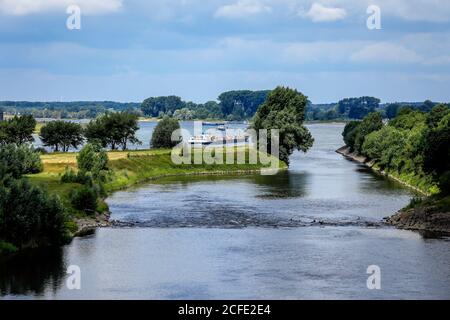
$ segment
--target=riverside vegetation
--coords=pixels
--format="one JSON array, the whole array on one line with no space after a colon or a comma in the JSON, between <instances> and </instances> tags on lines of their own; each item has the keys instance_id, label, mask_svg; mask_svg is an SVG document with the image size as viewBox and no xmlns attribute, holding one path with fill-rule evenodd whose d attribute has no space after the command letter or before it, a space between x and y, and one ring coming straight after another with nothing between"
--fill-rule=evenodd
<instances>
[{"instance_id":1,"label":"riverside vegetation","mask_svg":"<svg viewBox=\"0 0 450 320\"><path fill-rule=\"evenodd\" d=\"M428 197L415 197L408 206L392 217L387 219L388 222L402 228L435 231L450 232L450 108L446 105L441 104L436 106L428 113L408 108L402 108L396 117L384 124L380 113L371 113L362 120L349 122L345 127L343 135L346 146L337 151L354 159L367 164L374 169L415 188Z\"/></svg>"},{"instance_id":2,"label":"riverside vegetation","mask_svg":"<svg viewBox=\"0 0 450 320\"><path fill-rule=\"evenodd\" d=\"M11 253L22 249L50 245L58 245L68 242L76 235L80 235L97 226L108 223L108 208L104 200L107 195L114 191L148 180L167 176L201 174L212 174L253 173L270 166L259 161L255 164L249 163L239 164L207 164L204 160L199 164L173 164L171 156L173 143L167 136L172 133L170 129L179 126L172 120L161 121L155 129L152 143L160 149L133 151L116 151L117 147L126 150L128 141L136 144L137 116L125 112L104 115L93 121L84 129L77 125L66 124L61 121L41 127L41 138L45 145L53 147L55 151L66 151L71 147L75 148L86 138L88 142L79 153L59 152L48 154L43 150L36 150L25 142L33 141L32 134L36 123L32 117L26 116L29 126L17 126L20 132L6 131L0 154L0 171L1 175L0 196L0 253ZM312 145L312 139L307 129L302 126L304 112L307 100L302 94L292 89L279 87L273 91L260 116L271 115L281 132L280 147L283 157L287 160L294 148L305 151ZM246 159L250 158L248 148L236 147L227 147L218 150L223 153L223 159L232 157L237 161L237 152L244 151ZM9 132L22 136L21 141L12 141ZM289 111L295 111L295 124L292 118L284 115ZM192 157L196 159L195 152L204 152L201 148L192 151ZM281 169L288 166L280 160ZM106 152L104 147L110 147L112 151ZM19 122L22 118L16 117L14 123ZM12 121L7 125L13 125Z\"/></svg>"}]
</instances>

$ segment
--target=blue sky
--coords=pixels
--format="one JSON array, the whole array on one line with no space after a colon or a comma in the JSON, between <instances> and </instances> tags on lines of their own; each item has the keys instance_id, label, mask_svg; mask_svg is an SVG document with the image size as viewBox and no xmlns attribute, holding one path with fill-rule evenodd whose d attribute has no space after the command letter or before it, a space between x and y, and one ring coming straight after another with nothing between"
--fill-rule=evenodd
<instances>
[{"instance_id":1,"label":"blue sky","mask_svg":"<svg viewBox=\"0 0 450 320\"><path fill-rule=\"evenodd\" d=\"M450 102L450 0L192 0L0 0L0 100L64 101L90 100L140 101L150 96L175 94L198 103L216 99L220 92L238 89L271 89L278 85L294 86L316 103L334 102L345 97L368 95L379 97L383 102L432 100ZM366 25L367 7L372 4L380 6L382 30L369 30ZM67 8L71 4L77 4L81 10L81 30L70 30L66 28Z\"/></svg>"}]
</instances>

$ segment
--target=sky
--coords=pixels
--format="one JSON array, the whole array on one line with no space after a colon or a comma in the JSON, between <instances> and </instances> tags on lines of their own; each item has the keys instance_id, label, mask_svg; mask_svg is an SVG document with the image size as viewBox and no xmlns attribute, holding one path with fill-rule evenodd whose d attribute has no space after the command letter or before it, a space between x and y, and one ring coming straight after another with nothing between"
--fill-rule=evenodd
<instances>
[{"instance_id":1,"label":"sky","mask_svg":"<svg viewBox=\"0 0 450 320\"><path fill-rule=\"evenodd\" d=\"M314 103L331 103L346 97L373 96L380 98L383 102L432 100L442 102L450 102L450 0L88 0L0 0L0 100L61 101L109 100L127 102L139 102L150 96L177 95L188 101L203 102L216 99L221 92L240 89L259 90L272 89L279 85L293 87L305 94ZM67 20L74 22L66 8L75 4L80 10L81 29L68 29ZM369 5L376 5L380 10L381 29L368 29L367 23L374 11L367 12Z\"/></svg>"}]
</instances>

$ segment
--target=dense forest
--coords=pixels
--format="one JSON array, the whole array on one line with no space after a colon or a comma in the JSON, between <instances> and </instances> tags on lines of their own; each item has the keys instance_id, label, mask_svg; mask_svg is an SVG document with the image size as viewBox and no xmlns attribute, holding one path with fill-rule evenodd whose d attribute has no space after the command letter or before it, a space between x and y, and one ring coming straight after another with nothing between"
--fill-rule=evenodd
<instances>
[{"instance_id":1,"label":"dense forest","mask_svg":"<svg viewBox=\"0 0 450 320\"><path fill-rule=\"evenodd\" d=\"M347 124L343 133L344 140L350 151L364 156L373 161L374 165L385 172L398 177L402 180L431 194L449 195L450 189L450 109L448 105L440 104L433 107L428 113L415 108L401 108L397 115L385 124L382 119L382 115L378 112L369 113L362 121L352 121Z\"/></svg>"},{"instance_id":2,"label":"dense forest","mask_svg":"<svg viewBox=\"0 0 450 320\"><path fill-rule=\"evenodd\" d=\"M181 98L176 96L158 97L151 97L145 100L141 106L142 113L146 116L163 118L165 116L173 117L179 120L208 119L223 119L231 121L237 121L251 118L256 112L260 105L264 103L270 91L257 91L241 90L239 91L231 91L220 94L218 98L219 102L213 101L206 102L205 104L198 104L191 102L184 102Z\"/></svg>"}]
</instances>

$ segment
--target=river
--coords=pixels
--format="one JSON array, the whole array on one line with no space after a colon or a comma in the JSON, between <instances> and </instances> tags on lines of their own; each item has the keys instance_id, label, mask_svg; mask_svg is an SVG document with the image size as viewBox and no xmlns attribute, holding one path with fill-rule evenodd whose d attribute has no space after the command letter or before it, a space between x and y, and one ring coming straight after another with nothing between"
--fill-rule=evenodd
<instances>
[{"instance_id":1,"label":"river","mask_svg":"<svg viewBox=\"0 0 450 320\"><path fill-rule=\"evenodd\" d=\"M310 124L309 128L315 139L314 147L306 154L293 153L290 170L271 176L207 177L169 178L113 194L108 200L113 219L123 222L127 227L101 228L93 235L77 239L60 249L40 251L21 256L0 266L0 296L9 299L267 299L450 299L450 238L428 238L414 232L398 230L381 224L383 217L390 215L407 204L414 193L402 186L377 175L359 164L345 159L333 151L342 145L342 124ZM81 290L68 290L66 268L71 265L79 266L81 271ZM373 264L380 268L381 289L368 290L366 269Z\"/></svg>"}]
</instances>

